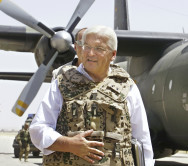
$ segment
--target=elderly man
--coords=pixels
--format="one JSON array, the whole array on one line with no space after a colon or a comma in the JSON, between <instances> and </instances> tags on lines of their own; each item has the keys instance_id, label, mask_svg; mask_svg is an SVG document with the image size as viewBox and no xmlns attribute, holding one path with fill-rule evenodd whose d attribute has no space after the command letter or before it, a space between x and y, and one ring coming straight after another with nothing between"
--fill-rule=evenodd
<instances>
[{"instance_id":1,"label":"elderly man","mask_svg":"<svg viewBox=\"0 0 188 166\"><path fill-rule=\"evenodd\" d=\"M37 113L30 127L30 132L33 143L44 153L43 161L43 165L48 166L54 165L63 166L72 165L85 166L89 165L124 166L133 166L134 164L131 149L131 137L134 137L143 142L146 166L152 166L154 165L152 148L145 110L138 88L125 70L117 66L109 64L116 58L117 44L117 37L114 31L110 28L102 26L96 26L88 29L84 32L82 39L83 48L82 57L82 62L78 68L74 66L65 66L62 71L52 83L50 88L40 105Z\"/></svg>"}]
</instances>

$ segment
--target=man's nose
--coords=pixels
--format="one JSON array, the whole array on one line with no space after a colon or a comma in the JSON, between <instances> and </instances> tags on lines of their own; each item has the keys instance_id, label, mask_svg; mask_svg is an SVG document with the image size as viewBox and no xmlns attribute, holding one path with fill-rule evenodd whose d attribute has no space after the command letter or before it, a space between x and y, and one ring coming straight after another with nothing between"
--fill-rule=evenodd
<instances>
[{"instance_id":1,"label":"man's nose","mask_svg":"<svg viewBox=\"0 0 188 166\"><path fill-rule=\"evenodd\" d=\"M88 54L91 56L95 55L96 53L95 52L95 48L92 48L90 49Z\"/></svg>"}]
</instances>

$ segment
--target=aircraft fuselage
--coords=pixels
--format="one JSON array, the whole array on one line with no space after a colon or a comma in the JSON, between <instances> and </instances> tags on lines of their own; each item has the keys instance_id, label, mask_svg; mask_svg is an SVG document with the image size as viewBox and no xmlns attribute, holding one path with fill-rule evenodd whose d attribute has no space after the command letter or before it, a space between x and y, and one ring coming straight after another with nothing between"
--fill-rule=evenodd
<instances>
[{"instance_id":1,"label":"aircraft fuselage","mask_svg":"<svg viewBox=\"0 0 188 166\"><path fill-rule=\"evenodd\" d=\"M138 85L140 89L146 109L152 138L152 142L156 143L156 139L161 139L166 146L170 148L185 150L188 150L188 103L188 78L187 74L188 70L188 42L186 42L174 48L162 56L158 61L152 68L148 73L146 79L140 81Z\"/></svg>"}]
</instances>

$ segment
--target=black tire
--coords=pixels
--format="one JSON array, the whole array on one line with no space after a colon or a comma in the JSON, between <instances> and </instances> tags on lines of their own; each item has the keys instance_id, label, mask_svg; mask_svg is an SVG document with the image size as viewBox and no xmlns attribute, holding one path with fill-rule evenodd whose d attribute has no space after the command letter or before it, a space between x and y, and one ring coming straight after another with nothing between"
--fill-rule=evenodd
<instances>
[{"instance_id":1,"label":"black tire","mask_svg":"<svg viewBox=\"0 0 188 166\"><path fill-rule=\"evenodd\" d=\"M39 157L40 151L33 151L32 153L34 157Z\"/></svg>"},{"instance_id":2,"label":"black tire","mask_svg":"<svg viewBox=\"0 0 188 166\"><path fill-rule=\"evenodd\" d=\"M14 148L14 154L15 158L19 158L20 149L18 148Z\"/></svg>"},{"instance_id":3,"label":"black tire","mask_svg":"<svg viewBox=\"0 0 188 166\"><path fill-rule=\"evenodd\" d=\"M172 149L162 148L157 148L159 149L155 149L154 152L154 158L157 159L165 157L171 157L169 156L173 155L173 150Z\"/></svg>"}]
</instances>

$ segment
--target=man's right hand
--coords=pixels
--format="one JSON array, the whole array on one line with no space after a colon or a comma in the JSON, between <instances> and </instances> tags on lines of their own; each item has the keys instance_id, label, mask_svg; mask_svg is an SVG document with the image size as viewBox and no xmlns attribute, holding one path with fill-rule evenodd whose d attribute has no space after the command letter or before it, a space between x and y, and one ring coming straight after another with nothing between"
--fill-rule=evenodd
<instances>
[{"instance_id":1,"label":"man's right hand","mask_svg":"<svg viewBox=\"0 0 188 166\"><path fill-rule=\"evenodd\" d=\"M46 148L53 151L68 152L70 152L74 154L91 163L94 163L94 160L101 160L103 155L105 154L101 151L95 148L96 147L103 147L104 145L104 143L103 142L93 141L89 141L85 138L92 135L93 130L89 130L79 134L72 137L60 136L50 147Z\"/></svg>"},{"instance_id":2,"label":"man's right hand","mask_svg":"<svg viewBox=\"0 0 188 166\"><path fill-rule=\"evenodd\" d=\"M93 159L97 160L101 160L103 158L100 156L104 156L104 153L101 151L95 148L96 147L100 147L104 146L104 144L103 142L93 141L89 141L84 137L87 137L91 135L93 131L94 130L89 130L72 137L68 137L69 140L70 138L70 152L78 156L91 163L94 163L94 161Z\"/></svg>"}]
</instances>

